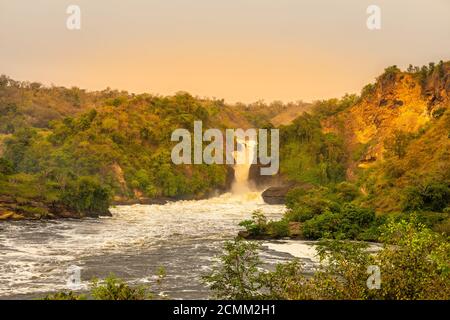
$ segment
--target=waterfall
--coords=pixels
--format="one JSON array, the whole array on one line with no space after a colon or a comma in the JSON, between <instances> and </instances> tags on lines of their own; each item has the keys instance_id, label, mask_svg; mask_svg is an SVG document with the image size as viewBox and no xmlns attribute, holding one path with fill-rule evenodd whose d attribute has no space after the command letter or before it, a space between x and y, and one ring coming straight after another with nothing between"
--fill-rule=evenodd
<instances>
[{"instance_id":1,"label":"waterfall","mask_svg":"<svg viewBox=\"0 0 450 320\"><path fill-rule=\"evenodd\" d=\"M249 181L249 173L253 160L256 155L256 147L257 143L253 140L243 140L237 139L237 148L234 153L234 157L236 161L234 168L235 172L235 179L232 185L231 193L235 194L242 194L249 193L253 191Z\"/></svg>"}]
</instances>

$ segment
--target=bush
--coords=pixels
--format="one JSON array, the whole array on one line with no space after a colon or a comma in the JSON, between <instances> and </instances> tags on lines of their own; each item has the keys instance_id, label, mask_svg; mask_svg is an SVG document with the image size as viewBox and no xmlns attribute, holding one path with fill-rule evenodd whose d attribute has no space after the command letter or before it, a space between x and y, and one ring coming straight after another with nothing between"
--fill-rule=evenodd
<instances>
[{"instance_id":1,"label":"bush","mask_svg":"<svg viewBox=\"0 0 450 320\"><path fill-rule=\"evenodd\" d=\"M285 217L288 221L299 222L304 222L313 218L317 215L312 209L306 206L297 206L294 208L289 210L285 213Z\"/></svg>"},{"instance_id":2,"label":"bush","mask_svg":"<svg viewBox=\"0 0 450 320\"><path fill-rule=\"evenodd\" d=\"M371 95L375 92L376 88L376 84L372 83L365 85L361 91L361 95L360 93L361 98L365 98Z\"/></svg>"},{"instance_id":3,"label":"bush","mask_svg":"<svg viewBox=\"0 0 450 320\"><path fill-rule=\"evenodd\" d=\"M12 162L4 158L0 158L0 174L6 175L10 175L14 173L14 167Z\"/></svg>"},{"instance_id":4,"label":"bush","mask_svg":"<svg viewBox=\"0 0 450 320\"><path fill-rule=\"evenodd\" d=\"M385 68L383 75L380 77L383 78L391 80L396 79L394 78L397 73L401 72L401 70L395 65Z\"/></svg>"},{"instance_id":5,"label":"bush","mask_svg":"<svg viewBox=\"0 0 450 320\"><path fill-rule=\"evenodd\" d=\"M86 300L86 296L77 294L71 291L67 291L69 292L59 292L54 294L50 294L44 297L42 300Z\"/></svg>"},{"instance_id":6,"label":"bush","mask_svg":"<svg viewBox=\"0 0 450 320\"><path fill-rule=\"evenodd\" d=\"M383 249L377 256L377 263L381 265L382 283L380 294L383 299L450 299L450 244L438 234L433 232L422 224L413 219L409 222L404 220L397 222L391 222L386 226L382 236L385 245Z\"/></svg>"},{"instance_id":7,"label":"bush","mask_svg":"<svg viewBox=\"0 0 450 320\"><path fill-rule=\"evenodd\" d=\"M263 236L269 236L275 238L285 237L289 236L289 221L285 218L281 220L277 221L268 221L264 214L259 210L253 212L251 220L245 220L239 223L240 226L244 227L249 234L254 237Z\"/></svg>"},{"instance_id":8,"label":"bush","mask_svg":"<svg viewBox=\"0 0 450 320\"><path fill-rule=\"evenodd\" d=\"M336 187L336 191L340 199L345 202L350 202L357 198L360 194L360 192L357 186L348 182L341 182L343 183L339 183Z\"/></svg>"},{"instance_id":9,"label":"bush","mask_svg":"<svg viewBox=\"0 0 450 320\"><path fill-rule=\"evenodd\" d=\"M261 289L260 277L258 269L261 264L258 254L259 245L256 243L236 239L233 241L227 241L224 245L225 252L220 257L220 262L213 267L212 271L202 277L203 281L214 291L215 295L218 299L235 299L242 300L260 298L259 290Z\"/></svg>"},{"instance_id":10,"label":"bush","mask_svg":"<svg viewBox=\"0 0 450 320\"><path fill-rule=\"evenodd\" d=\"M375 214L373 210L359 207L351 204L345 204L340 211L335 213L328 211L305 222L303 226L303 235L309 239L331 238L344 239L356 239L368 228L375 222Z\"/></svg>"},{"instance_id":11,"label":"bush","mask_svg":"<svg viewBox=\"0 0 450 320\"><path fill-rule=\"evenodd\" d=\"M328 211L311 219L307 221L303 225L303 235L305 238L314 240L329 237L336 233L337 230L336 227L339 222L339 216L336 214Z\"/></svg>"},{"instance_id":12,"label":"bush","mask_svg":"<svg viewBox=\"0 0 450 320\"><path fill-rule=\"evenodd\" d=\"M289 222L287 219L283 219L279 221L270 221L267 226L268 232L269 235L275 238L289 237Z\"/></svg>"},{"instance_id":13,"label":"bush","mask_svg":"<svg viewBox=\"0 0 450 320\"><path fill-rule=\"evenodd\" d=\"M259 210L257 210L252 213L252 219L250 220L245 220L239 223L239 225L245 228L251 235L256 236L262 235L266 233L267 229L267 219L264 214Z\"/></svg>"},{"instance_id":14,"label":"bush","mask_svg":"<svg viewBox=\"0 0 450 320\"><path fill-rule=\"evenodd\" d=\"M92 295L95 299L100 300L142 300L149 299L151 296L143 286L135 287L130 286L122 280L114 276L114 274L110 274L104 281L104 283L100 284L99 280L95 279L92 281L91 288Z\"/></svg>"},{"instance_id":15,"label":"bush","mask_svg":"<svg viewBox=\"0 0 450 320\"><path fill-rule=\"evenodd\" d=\"M432 181L409 186L405 190L403 194L403 201L402 206L405 211L429 211L442 212L450 203L450 189L449 185L445 183Z\"/></svg>"},{"instance_id":16,"label":"bush","mask_svg":"<svg viewBox=\"0 0 450 320\"><path fill-rule=\"evenodd\" d=\"M395 156L399 158L403 158L406 154L407 148L413 138L413 135L409 133L398 130L395 130L393 134L390 138L385 141L384 146L385 147L387 156Z\"/></svg>"},{"instance_id":17,"label":"bush","mask_svg":"<svg viewBox=\"0 0 450 320\"><path fill-rule=\"evenodd\" d=\"M71 182L63 193L62 198L63 203L75 210L82 213L89 213L100 214L108 212L110 201L110 189L101 185L97 179L92 177L81 177L75 181Z\"/></svg>"}]
</instances>

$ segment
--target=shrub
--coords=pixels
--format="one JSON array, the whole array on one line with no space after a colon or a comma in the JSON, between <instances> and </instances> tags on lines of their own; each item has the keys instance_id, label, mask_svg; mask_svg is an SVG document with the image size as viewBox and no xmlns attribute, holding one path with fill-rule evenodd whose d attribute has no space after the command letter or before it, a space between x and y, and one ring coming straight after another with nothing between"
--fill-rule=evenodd
<instances>
[{"instance_id":1,"label":"shrub","mask_svg":"<svg viewBox=\"0 0 450 320\"><path fill-rule=\"evenodd\" d=\"M360 93L361 98L364 98L369 96L373 93L374 93L376 89L376 85L375 83L371 83L366 85L365 85L361 91L361 95Z\"/></svg>"},{"instance_id":2,"label":"shrub","mask_svg":"<svg viewBox=\"0 0 450 320\"><path fill-rule=\"evenodd\" d=\"M100 214L108 211L110 203L110 189L101 185L97 178L87 176L79 178L75 181L71 182L63 193L62 197L62 201L71 208L82 213L93 213Z\"/></svg>"},{"instance_id":3,"label":"shrub","mask_svg":"<svg viewBox=\"0 0 450 320\"><path fill-rule=\"evenodd\" d=\"M311 219L307 221L303 224L303 236L309 239L313 239L313 240L327 237L331 236L336 233L337 229L336 228L339 222L339 216L336 214L328 211Z\"/></svg>"},{"instance_id":4,"label":"shrub","mask_svg":"<svg viewBox=\"0 0 450 320\"><path fill-rule=\"evenodd\" d=\"M383 249L377 256L377 263L381 265L382 283L380 294L383 299L450 299L450 244L438 234L433 232L422 224L414 220L409 222L404 220L397 222L391 222L385 228L381 239L386 243Z\"/></svg>"},{"instance_id":5,"label":"shrub","mask_svg":"<svg viewBox=\"0 0 450 320\"><path fill-rule=\"evenodd\" d=\"M261 289L260 276L258 269L261 264L258 254L259 245L257 243L245 241L236 238L234 241L227 241L224 245L225 252L220 257L220 262L213 267L212 271L202 277L203 281L214 291L216 297L220 299L237 299L242 300L260 298L259 290Z\"/></svg>"},{"instance_id":6,"label":"shrub","mask_svg":"<svg viewBox=\"0 0 450 320\"><path fill-rule=\"evenodd\" d=\"M423 211L429 211L442 212L450 203L450 188L448 184L441 182L431 181L433 182L427 182L419 183L416 185L412 185L405 188L403 195L403 201L402 206L405 211L412 211L416 210Z\"/></svg>"},{"instance_id":7,"label":"shrub","mask_svg":"<svg viewBox=\"0 0 450 320\"><path fill-rule=\"evenodd\" d=\"M259 210L257 210L252 213L252 219L250 220L245 220L239 223L239 225L245 228L251 235L256 236L265 234L267 230L267 219L264 214Z\"/></svg>"},{"instance_id":8,"label":"shrub","mask_svg":"<svg viewBox=\"0 0 450 320\"><path fill-rule=\"evenodd\" d=\"M14 173L14 167L12 162L4 158L0 158L0 174L6 175L10 175Z\"/></svg>"},{"instance_id":9,"label":"shrub","mask_svg":"<svg viewBox=\"0 0 450 320\"><path fill-rule=\"evenodd\" d=\"M395 130L391 137L387 140L385 141L384 146L386 150L386 154L389 156L395 156L399 158L403 158L406 154L406 150L408 146L413 138L413 135L409 133L398 130Z\"/></svg>"},{"instance_id":10,"label":"shrub","mask_svg":"<svg viewBox=\"0 0 450 320\"><path fill-rule=\"evenodd\" d=\"M111 274L105 279L103 284L100 283L98 279L93 279L91 286L92 295L95 299L100 300L143 300L147 299L151 297L146 288L142 286L136 287L132 287L130 286L122 280L118 278L113 274Z\"/></svg>"},{"instance_id":11,"label":"shrub","mask_svg":"<svg viewBox=\"0 0 450 320\"><path fill-rule=\"evenodd\" d=\"M395 65L385 68L383 75L380 77L383 78L391 80L396 79L394 78L397 73L401 72L401 70Z\"/></svg>"},{"instance_id":12,"label":"shrub","mask_svg":"<svg viewBox=\"0 0 450 320\"><path fill-rule=\"evenodd\" d=\"M344 202L348 202L352 201L357 198L360 194L360 192L357 186L348 182L340 182L336 187L336 191L338 194L339 198L343 200Z\"/></svg>"},{"instance_id":13,"label":"shrub","mask_svg":"<svg viewBox=\"0 0 450 320\"><path fill-rule=\"evenodd\" d=\"M309 239L317 239L331 237L331 238L348 239L355 239L375 222L375 214L373 210L359 207L351 204L345 204L340 211L335 213L328 211L313 218L305 222L303 226L303 235Z\"/></svg>"},{"instance_id":14,"label":"shrub","mask_svg":"<svg viewBox=\"0 0 450 320\"><path fill-rule=\"evenodd\" d=\"M287 219L283 219L279 221L270 221L267 226L268 232L269 235L276 238L288 237L289 235L289 222Z\"/></svg>"},{"instance_id":15,"label":"shrub","mask_svg":"<svg viewBox=\"0 0 450 320\"><path fill-rule=\"evenodd\" d=\"M50 294L44 297L42 300L86 300L86 296L77 294L71 291L67 291L69 292L59 292L54 294Z\"/></svg>"}]
</instances>

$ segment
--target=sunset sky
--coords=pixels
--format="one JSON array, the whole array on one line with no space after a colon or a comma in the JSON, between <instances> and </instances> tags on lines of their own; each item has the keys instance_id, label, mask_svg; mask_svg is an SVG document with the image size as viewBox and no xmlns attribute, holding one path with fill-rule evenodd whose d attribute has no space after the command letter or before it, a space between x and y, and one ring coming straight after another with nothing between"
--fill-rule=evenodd
<instances>
[{"instance_id":1,"label":"sunset sky","mask_svg":"<svg viewBox=\"0 0 450 320\"><path fill-rule=\"evenodd\" d=\"M18 80L38 81L48 85L76 86L92 90L110 87L138 93L171 94L178 91L187 91L195 95L222 98L229 102L250 102L258 100L309 101L321 98L338 97L347 92L359 92L362 86L372 81L387 66L395 64L403 68L409 64L420 65L433 61L450 60L450 0L305 0L70 0L0 0L0 72ZM366 8L372 3L381 6L382 30L372 31L366 28ZM71 3L81 7L81 31L71 31L66 28L66 9Z\"/></svg>"}]
</instances>

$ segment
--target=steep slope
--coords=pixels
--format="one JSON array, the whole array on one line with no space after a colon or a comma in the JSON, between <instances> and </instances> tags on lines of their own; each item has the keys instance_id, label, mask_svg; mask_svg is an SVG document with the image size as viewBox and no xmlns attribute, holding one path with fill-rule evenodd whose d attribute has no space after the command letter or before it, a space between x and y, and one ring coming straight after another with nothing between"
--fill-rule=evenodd
<instances>
[{"instance_id":1,"label":"steep slope","mask_svg":"<svg viewBox=\"0 0 450 320\"><path fill-rule=\"evenodd\" d=\"M333 132L343 137L349 158L347 177L354 180L356 167L368 168L378 160L382 160L389 141L395 140L395 135L400 132L413 134L425 127L428 123L448 109L450 98L450 63L443 63L425 71L409 72L402 72L394 67L388 68L385 73L378 78L376 83L368 86L364 89L359 102L344 111L321 122L325 132Z\"/></svg>"}]
</instances>

